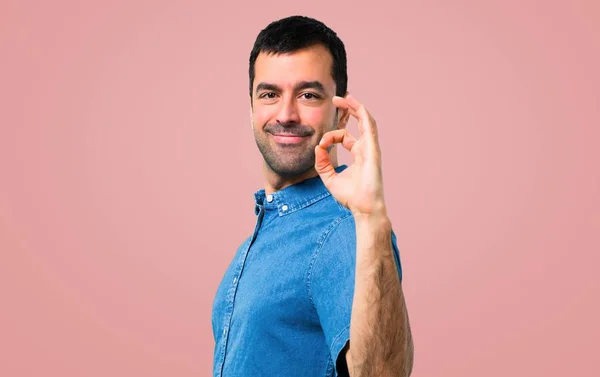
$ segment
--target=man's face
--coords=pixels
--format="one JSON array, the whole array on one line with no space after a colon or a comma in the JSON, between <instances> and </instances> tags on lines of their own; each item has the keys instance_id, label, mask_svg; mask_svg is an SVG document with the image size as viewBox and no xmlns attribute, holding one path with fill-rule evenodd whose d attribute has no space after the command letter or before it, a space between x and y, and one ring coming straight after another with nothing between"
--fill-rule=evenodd
<instances>
[{"instance_id":1,"label":"man's face","mask_svg":"<svg viewBox=\"0 0 600 377\"><path fill-rule=\"evenodd\" d=\"M331 101L336 89L335 83L331 75L332 59L330 52L323 45L315 45L292 53L284 54L268 54L261 52L256 59L252 96L252 125L257 145L265 161L272 171L281 176L288 177L299 175L314 167L315 159L314 150L324 133L337 128L336 108Z\"/></svg>"}]
</instances>

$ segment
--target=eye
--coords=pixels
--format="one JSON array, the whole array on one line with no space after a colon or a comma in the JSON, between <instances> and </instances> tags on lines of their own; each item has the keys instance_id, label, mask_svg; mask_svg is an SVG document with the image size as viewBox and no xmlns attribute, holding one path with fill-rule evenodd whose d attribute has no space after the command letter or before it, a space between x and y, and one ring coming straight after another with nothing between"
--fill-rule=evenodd
<instances>
[{"instance_id":1,"label":"eye","mask_svg":"<svg viewBox=\"0 0 600 377\"><path fill-rule=\"evenodd\" d=\"M272 92L265 92L259 96L259 98L274 99L276 95L276 93Z\"/></svg>"},{"instance_id":2,"label":"eye","mask_svg":"<svg viewBox=\"0 0 600 377\"><path fill-rule=\"evenodd\" d=\"M320 99L320 96L314 93L310 92L305 92L307 93L303 93L302 96L303 98L309 100L313 100Z\"/></svg>"}]
</instances>

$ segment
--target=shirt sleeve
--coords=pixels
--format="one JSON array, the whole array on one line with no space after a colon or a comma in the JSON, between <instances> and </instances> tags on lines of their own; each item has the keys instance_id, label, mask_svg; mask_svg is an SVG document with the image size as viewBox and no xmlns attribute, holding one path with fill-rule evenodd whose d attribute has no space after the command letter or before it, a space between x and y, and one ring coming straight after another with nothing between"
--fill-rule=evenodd
<instances>
[{"instance_id":1,"label":"shirt sleeve","mask_svg":"<svg viewBox=\"0 0 600 377\"><path fill-rule=\"evenodd\" d=\"M331 356L335 369L335 375L338 376L338 362L345 364L345 360L338 360L340 353L349 341L351 312L353 299L354 289L356 258L356 233L353 215L349 215L341 220L336 220L329 231L325 233L319 243L314 255L309 279L311 298L317 312L319 319ZM397 268L400 279L402 281L402 271L399 253L394 232L392 231L392 245Z\"/></svg>"}]
</instances>

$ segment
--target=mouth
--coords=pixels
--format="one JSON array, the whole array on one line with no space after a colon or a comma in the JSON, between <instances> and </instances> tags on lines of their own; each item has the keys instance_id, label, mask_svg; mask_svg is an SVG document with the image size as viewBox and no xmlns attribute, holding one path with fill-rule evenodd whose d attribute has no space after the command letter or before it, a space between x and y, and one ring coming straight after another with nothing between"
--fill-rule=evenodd
<instances>
[{"instance_id":1,"label":"mouth","mask_svg":"<svg viewBox=\"0 0 600 377\"><path fill-rule=\"evenodd\" d=\"M274 139L277 143L284 144L298 144L302 142L309 137L307 136L302 136L291 134L270 134Z\"/></svg>"}]
</instances>

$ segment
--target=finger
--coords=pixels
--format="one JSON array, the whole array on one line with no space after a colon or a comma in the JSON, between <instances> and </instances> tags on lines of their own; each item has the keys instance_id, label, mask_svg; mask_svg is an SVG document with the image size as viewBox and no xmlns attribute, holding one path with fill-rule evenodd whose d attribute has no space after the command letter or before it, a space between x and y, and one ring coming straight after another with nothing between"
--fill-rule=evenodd
<instances>
[{"instance_id":1,"label":"finger","mask_svg":"<svg viewBox=\"0 0 600 377\"><path fill-rule=\"evenodd\" d=\"M360 120L360 118L358 114L354 109L348 102L345 97L334 96L332 99L333 104L337 107L342 107L340 108L348 109L351 115Z\"/></svg>"},{"instance_id":2,"label":"finger","mask_svg":"<svg viewBox=\"0 0 600 377\"><path fill-rule=\"evenodd\" d=\"M374 137L377 138L376 122L363 104L356 100L352 95L348 94L346 98L347 102L351 107L359 116L363 123L363 131L361 131L361 136L364 130Z\"/></svg>"},{"instance_id":3,"label":"finger","mask_svg":"<svg viewBox=\"0 0 600 377\"><path fill-rule=\"evenodd\" d=\"M358 113L353 106L353 105L348 102L347 97L343 98L345 97L334 96L333 99L333 103L338 107L343 108L348 110L350 114L358 120L358 124L359 134L363 135L364 129L362 123L361 117Z\"/></svg>"},{"instance_id":4,"label":"finger","mask_svg":"<svg viewBox=\"0 0 600 377\"><path fill-rule=\"evenodd\" d=\"M324 134L319 144L323 148L327 148L331 145L337 143L342 143L343 147L349 151L351 151L357 139L345 129L330 131Z\"/></svg>"},{"instance_id":5,"label":"finger","mask_svg":"<svg viewBox=\"0 0 600 377\"><path fill-rule=\"evenodd\" d=\"M346 99L349 105L357 112L360 106L360 102L356 100L357 99L353 96L349 94L346 97Z\"/></svg>"},{"instance_id":6,"label":"finger","mask_svg":"<svg viewBox=\"0 0 600 377\"><path fill-rule=\"evenodd\" d=\"M315 169L321 178L326 187L329 188L328 184L332 178L333 178L338 174L335 169L331 162L331 159L327 150L319 145L315 146Z\"/></svg>"},{"instance_id":7,"label":"finger","mask_svg":"<svg viewBox=\"0 0 600 377\"><path fill-rule=\"evenodd\" d=\"M369 137L377 137L377 133L376 128L375 121L370 114L366 109L364 105L358 102L355 98L349 94L345 97L334 97L334 101L333 101L336 106L341 107L348 109L351 114L358 120L358 126L360 134L361 135L368 133Z\"/></svg>"}]
</instances>

